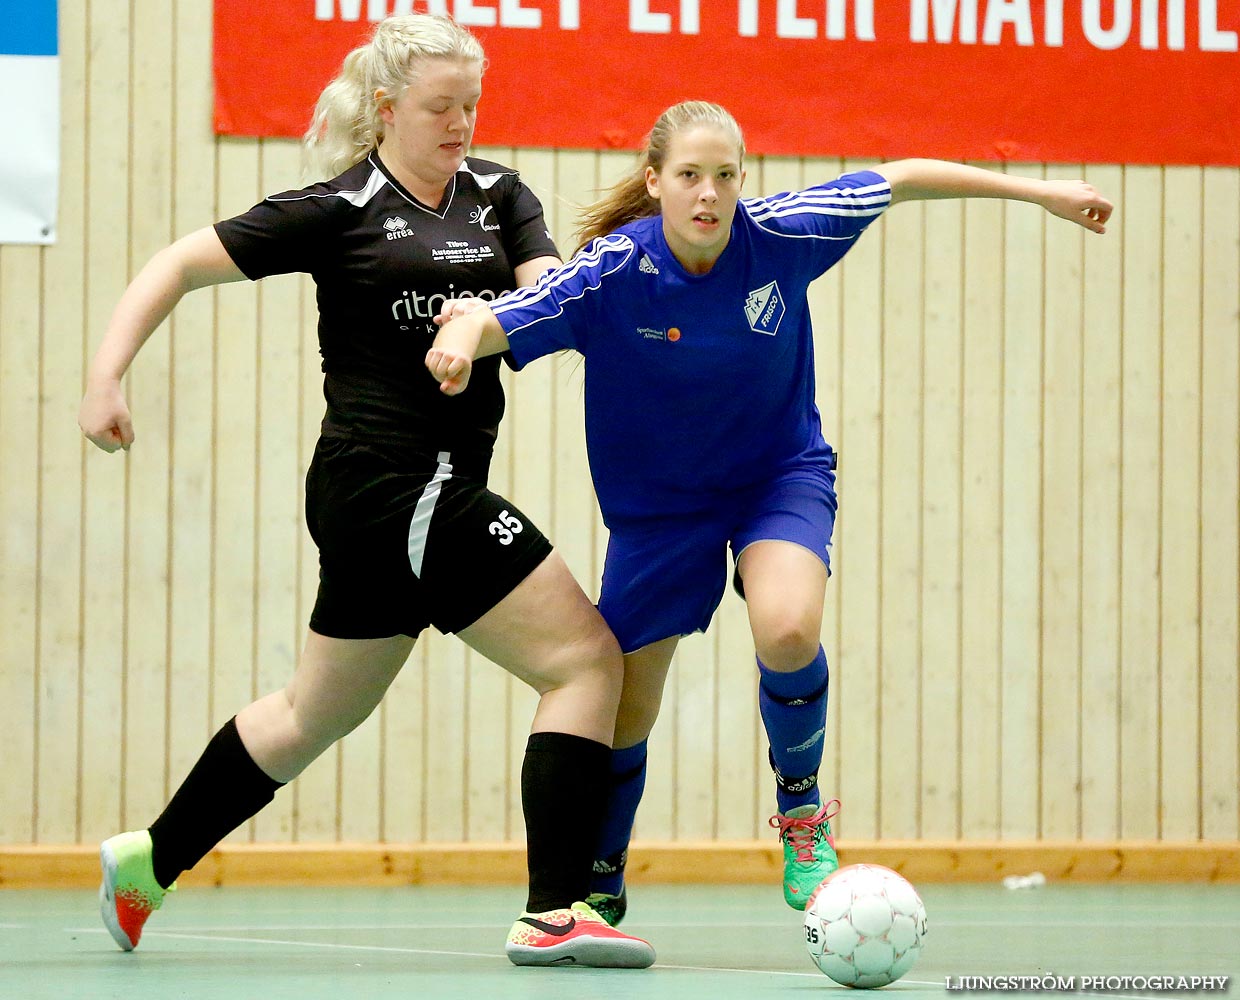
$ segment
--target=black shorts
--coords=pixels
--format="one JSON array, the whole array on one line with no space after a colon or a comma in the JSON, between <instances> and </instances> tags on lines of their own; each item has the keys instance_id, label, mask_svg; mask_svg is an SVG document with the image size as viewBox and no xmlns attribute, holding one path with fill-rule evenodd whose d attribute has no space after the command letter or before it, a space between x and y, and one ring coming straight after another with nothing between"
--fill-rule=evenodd
<instances>
[{"instance_id":1,"label":"black shorts","mask_svg":"<svg viewBox=\"0 0 1240 1000\"><path fill-rule=\"evenodd\" d=\"M438 461L410 466L368 445L327 438L320 441L305 482L307 527L319 550L320 584L309 627L321 635L338 638L378 638L401 634L416 637L429 623L445 633L466 629L513 591L552 551L552 545L519 509L487 488L482 478L454 474L450 452L440 453Z\"/></svg>"}]
</instances>

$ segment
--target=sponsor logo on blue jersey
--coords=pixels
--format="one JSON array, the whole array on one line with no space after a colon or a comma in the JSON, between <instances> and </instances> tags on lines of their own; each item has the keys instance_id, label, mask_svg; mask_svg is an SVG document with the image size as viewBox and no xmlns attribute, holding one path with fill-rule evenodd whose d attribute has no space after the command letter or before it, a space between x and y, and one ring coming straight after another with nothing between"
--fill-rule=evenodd
<instances>
[{"instance_id":1,"label":"sponsor logo on blue jersey","mask_svg":"<svg viewBox=\"0 0 1240 1000\"><path fill-rule=\"evenodd\" d=\"M775 336L786 311L782 295L775 280L763 287L749 292L746 298L744 308L751 329L758 333Z\"/></svg>"},{"instance_id":2,"label":"sponsor logo on blue jersey","mask_svg":"<svg viewBox=\"0 0 1240 1000\"><path fill-rule=\"evenodd\" d=\"M675 343L681 339L681 332L679 328L673 326L665 330L656 328L638 327L636 331L638 335L645 340L652 340Z\"/></svg>"}]
</instances>

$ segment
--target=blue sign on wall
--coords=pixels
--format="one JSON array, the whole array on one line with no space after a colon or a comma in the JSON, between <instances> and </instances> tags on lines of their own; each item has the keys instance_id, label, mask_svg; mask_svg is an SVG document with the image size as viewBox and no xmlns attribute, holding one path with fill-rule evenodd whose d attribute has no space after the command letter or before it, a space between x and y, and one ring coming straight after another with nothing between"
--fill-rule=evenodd
<instances>
[{"instance_id":1,"label":"blue sign on wall","mask_svg":"<svg viewBox=\"0 0 1240 1000\"><path fill-rule=\"evenodd\" d=\"M49 244L56 240L59 164L60 90L56 0L0 0L0 135L22 137L20 142L0 142L0 243Z\"/></svg>"},{"instance_id":2,"label":"blue sign on wall","mask_svg":"<svg viewBox=\"0 0 1240 1000\"><path fill-rule=\"evenodd\" d=\"M58 54L57 21L57 0L0 0L0 55L54 56Z\"/></svg>"}]
</instances>

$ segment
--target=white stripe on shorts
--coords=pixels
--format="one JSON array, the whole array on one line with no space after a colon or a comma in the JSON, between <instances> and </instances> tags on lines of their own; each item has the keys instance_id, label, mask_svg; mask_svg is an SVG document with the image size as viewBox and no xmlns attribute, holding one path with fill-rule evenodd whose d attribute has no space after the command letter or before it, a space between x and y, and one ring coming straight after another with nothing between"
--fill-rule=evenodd
<instances>
[{"instance_id":1,"label":"white stripe on shorts","mask_svg":"<svg viewBox=\"0 0 1240 1000\"><path fill-rule=\"evenodd\" d=\"M437 457L439 464L437 471L419 498L412 518L408 538L408 555L412 571L420 579L431 518L443 483L451 478L452 472L449 452L440 452Z\"/></svg>"}]
</instances>

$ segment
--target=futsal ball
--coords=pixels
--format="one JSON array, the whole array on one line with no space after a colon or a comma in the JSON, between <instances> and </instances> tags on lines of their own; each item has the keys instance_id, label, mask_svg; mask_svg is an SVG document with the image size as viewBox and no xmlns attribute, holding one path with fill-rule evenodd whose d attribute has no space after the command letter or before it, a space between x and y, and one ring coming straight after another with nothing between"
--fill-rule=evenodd
<instances>
[{"instance_id":1,"label":"futsal ball","mask_svg":"<svg viewBox=\"0 0 1240 1000\"><path fill-rule=\"evenodd\" d=\"M821 971L841 985L857 988L883 987L901 978L912 968L921 950L927 922L924 904L911 884L898 873L880 865L855 864L841 868L817 887L805 912L804 928L808 952Z\"/></svg>"}]
</instances>

